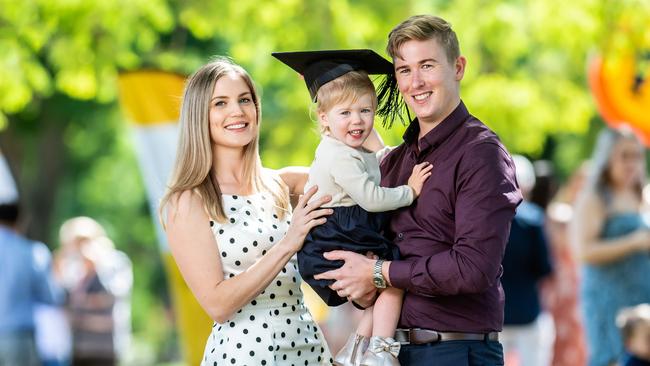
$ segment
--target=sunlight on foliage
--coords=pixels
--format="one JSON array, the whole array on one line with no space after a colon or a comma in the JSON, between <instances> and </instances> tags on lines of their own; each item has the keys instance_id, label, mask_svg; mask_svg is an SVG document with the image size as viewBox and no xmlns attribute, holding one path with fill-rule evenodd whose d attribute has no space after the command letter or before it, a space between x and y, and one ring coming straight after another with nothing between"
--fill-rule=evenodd
<instances>
[{"instance_id":1,"label":"sunlight on foliage","mask_svg":"<svg viewBox=\"0 0 650 366\"><path fill-rule=\"evenodd\" d=\"M589 154L595 131L603 125L587 86L586 63L589 56L603 51L626 56L630 50L650 48L650 2L646 0L549 0L542 1L428 0L334 0L216 1L192 0L0 0L0 132L8 135L23 168L22 177L28 191L39 198L48 197L55 203L45 229L55 243L57 226L65 218L82 213L97 217L108 229L119 247L127 251L137 265L133 327L144 355L141 364L169 362L170 320L158 321L165 316L163 269L159 267L155 235L127 128L116 101L118 73L138 69L158 69L188 75L214 55L229 55L249 71L261 91L263 116L260 146L264 164L273 168L311 163L319 137L305 82L294 72L272 57L270 52L346 48L372 48L384 57L388 32L407 16L423 13L437 14L451 22L460 39L461 53L469 60L461 88L461 96L471 112L496 131L511 152L552 160L564 177ZM378 119L375 124L388 145L400 144L406 126L397 123L387 131ZM46 171L49 185L41 184Z\"/></svg>"}]
</instances>

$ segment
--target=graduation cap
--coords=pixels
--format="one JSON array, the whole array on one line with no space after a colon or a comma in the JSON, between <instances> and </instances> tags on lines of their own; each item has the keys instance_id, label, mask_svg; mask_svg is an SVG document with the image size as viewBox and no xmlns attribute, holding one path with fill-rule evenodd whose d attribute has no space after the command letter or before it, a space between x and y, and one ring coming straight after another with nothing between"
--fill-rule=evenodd
<instances>
[{"instance_id":1,"label":"graduation cap","mask_svg":"<svg viewBox=\"0 0 650 366\"><path fill-rule=\"evenodd\" d=\"M389 117L391 125L394 117L399 115L398 110L401 109L398 90L394 74L393 64L370 49L354 49L350 50L330 50L283 52L272 52L273 56L303 76L313 102L316 102L318 89L325 84L351 71L362 70L369 74L386 75L378 90L379 108L377 114L381 116Z\"/></svg>"},{"instance_id":2,"label":"graduation cap","mask_svg":"<svg viewBox=\"0 0 650 366\"><path fill-rule=\"evenodd\" d=\"M303 76L313 102L316 101L316 97L318 89L325 84L351 71L362 70L370 74L388 74L393 73L393 64L370 49L354 49L352 50L330 50L287 52L276 52L272 53L273 56L296 71Z\"/></svg>"}]
</instances>

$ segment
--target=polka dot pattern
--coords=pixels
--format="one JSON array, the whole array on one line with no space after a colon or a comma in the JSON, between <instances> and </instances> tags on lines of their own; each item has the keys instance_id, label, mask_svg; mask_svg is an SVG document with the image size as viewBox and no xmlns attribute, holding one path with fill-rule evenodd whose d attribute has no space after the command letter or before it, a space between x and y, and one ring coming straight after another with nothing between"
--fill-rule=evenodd
<instances>
[{"instance_id":1,"label":"polka dot pattern","mask_svg":"<svg viewBox=\"0 0 650 366\"><path fill-rule=\"evenodd\" d=\"M202 366L231 365L330 365L332 360L323 336L303 302L296 259L294 257L262 293L236 313L233 317L222 324L215 323L206 344ZM224 210L229 218L225 223L212 222L211 227L219 246L225 279L231 278L241 273L253 264L284 236L288 227L288 216L282 220L276 215L271 197L263 193L249 196L223 195Z\"/></svg>"}]
</instances>

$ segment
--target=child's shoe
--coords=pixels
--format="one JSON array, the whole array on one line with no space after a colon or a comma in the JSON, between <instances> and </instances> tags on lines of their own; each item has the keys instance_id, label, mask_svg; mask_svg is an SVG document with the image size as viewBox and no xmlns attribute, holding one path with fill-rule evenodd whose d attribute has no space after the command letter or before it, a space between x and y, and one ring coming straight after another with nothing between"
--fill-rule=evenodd
<instances>
[{"instance_id":1,"label":"child's shoe","mask_svg":"<svg viewBox=\"0 0 650 366\"><path fill-rule=\"evenodd\" d=\"M365 352L361 361L361 366L400 366L399 362L397 358L401 347L400 343L389 337L386 338L382 337L374 336L370 338L370 342L367 351Z\"/></svg>"},{"instance_id":2,"label":"child's shoe","mask_svg":"<svg viewBox=\"0 0 650 366\"><path fill-rule=\"evenodd\" d=\"M352 334L348 339L346 343L342 349L338 352L334 359L333 364L336 366L359 366L362 357L369 343L369 339L361 335L356 334Z\"/></svg>"}]
</instances>

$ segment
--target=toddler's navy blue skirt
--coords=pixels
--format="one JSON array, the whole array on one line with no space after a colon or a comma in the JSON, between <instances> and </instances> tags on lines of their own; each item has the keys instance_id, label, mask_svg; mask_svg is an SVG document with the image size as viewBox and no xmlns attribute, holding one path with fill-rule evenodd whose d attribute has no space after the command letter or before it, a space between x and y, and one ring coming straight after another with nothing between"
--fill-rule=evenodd
<instances>
[{"instance_id":1,"label":"toddler's navy blue skirt","mask_svg":"<svg viewBox=\"0 0 650 366\"><path fill-rule=\"evenodd\" d=\"M398 250L391 242L382 235L387 215L381 212L369 212L357 205L348 207L333 207L333 214L327 217L327 222L312 229L306 238L303 246L297 256L300 273L304 281L308 283L328 306L337 306L347 302L346 298L339 297L335 291L331 290L328 286L334 282L333 280L315 280L313 276L342 266L344 262L340 260L331 261L324 258L322 253L334 250L342 250L351 251L365 255L369 250L383 259L389 260L398 258Z\"/></svg>"}]
</instances>

